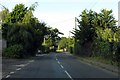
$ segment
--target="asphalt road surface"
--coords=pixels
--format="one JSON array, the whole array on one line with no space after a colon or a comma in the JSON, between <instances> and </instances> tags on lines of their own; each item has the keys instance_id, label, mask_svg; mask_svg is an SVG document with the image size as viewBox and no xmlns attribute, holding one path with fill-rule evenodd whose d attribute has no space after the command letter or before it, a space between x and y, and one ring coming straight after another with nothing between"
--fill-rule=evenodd
<instances>
[{"instance_id":1,"label":"asphalt road surface","mask_svg":"<svg viewBox=\"0 0 120 80\"><path fill-rule=\"evenodd\" d=\"M74 56L70 54L66 53L52 53L50 54L41 54L36 56L33 60L29 61L24 64L19 65L19 66L15 71L11 71L8 75L5 76L5 78L67 78L73 80L75 79L73 78L118 78L118 75L117 75L113 73L99 68L92 65L87 64L82 62L79 60Z\"/></svg>"}]
</instances>

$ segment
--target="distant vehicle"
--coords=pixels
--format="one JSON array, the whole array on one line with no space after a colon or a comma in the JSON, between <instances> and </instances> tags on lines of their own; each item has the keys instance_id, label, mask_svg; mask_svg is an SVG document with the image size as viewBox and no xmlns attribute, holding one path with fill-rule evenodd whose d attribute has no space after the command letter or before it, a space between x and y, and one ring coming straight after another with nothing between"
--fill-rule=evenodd
<instances>
[{"instance_id":1,"label":"distant vehicle","mask_svg":"<svg viewBox=\"0 0 120 80\"><path fill-rule=\"evenodd\" d=\"M38 54L42 54L42 51L40 50L38 50Z\"/></svg>"}]
</instances>

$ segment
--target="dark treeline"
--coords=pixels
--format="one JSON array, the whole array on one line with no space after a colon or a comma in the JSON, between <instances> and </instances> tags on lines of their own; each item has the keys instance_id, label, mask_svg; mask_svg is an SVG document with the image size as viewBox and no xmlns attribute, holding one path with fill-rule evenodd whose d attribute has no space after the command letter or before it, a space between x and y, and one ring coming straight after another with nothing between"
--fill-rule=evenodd
<instances>
[{"instance_id":1,"label":"dark treeline","mask_svg":"<svg viewBox=\"0 0 120 80\"><path fill-rule=\"evenodd\" d=\"M74 53L82 56L87 56L89 57L94 56L98 56L103 58L113 60L111 61L116 61L118 62L120 58L120 27L116 26L116 22L117 22L113 16L112 14L112 10L108 10L104 9L99 13L98 13L94 11L91 10L87 11L89 10L84 10L79 17L80 18L82 19L77 19L78 26L79 27L72 32L73 33L75 38Z\"/></svg>"},{"instance_id":2,"label":"dark treeline","mask_svg":"<svg viewBox=\"0 0 120 80\"><path fill-rule=\"evenodd\" d=\"M4 8L0 13L0 17L2 21L2 36L7 42L7 48L4 50L3 55L3 56L11 58L23 58L31 56L34 56L37 52L39 50L43 51L41 52L46 52L48 51L46 45L43 44L44 40L44 37L47 36L52 39L52 43L54 43L50 46L56 46L55 42L58 37L59 39L58 34L63 34L61 33L60 33L58 29L54 29L47 27L45 23L43 22L39 22L39 21L35 16L34 18L33 12L37 6L38 4L37 2L26 8L24 4L17 4L10 13L7 8Z\"/></svg>"}]
</instances>

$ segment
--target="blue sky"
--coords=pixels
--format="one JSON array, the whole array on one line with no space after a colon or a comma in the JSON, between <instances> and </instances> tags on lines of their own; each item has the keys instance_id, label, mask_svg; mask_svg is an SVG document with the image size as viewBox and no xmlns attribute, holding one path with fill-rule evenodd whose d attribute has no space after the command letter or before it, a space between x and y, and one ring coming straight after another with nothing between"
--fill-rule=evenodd
<instances>
[{"instance_id":1,"label":"blue sky","mask_svg":"<svg viewBox=\"0 0 120 80\"><path fill-rule=\"evenodd\" d=\"M29 6L35 2L39 2L37 3L39 4L34 13L34 14L39 20L44 22L48 24L46 25L53 27L53 28L57 28L62 32L64 33L66 37L69 36L69 31L72 31L74 27L75 23L74 22L74 17L78 17L84 9L92 9L93 11L100 12L101 9L105 8L110 10L111 9L113 10L113 14L116 19L118 19L118 1L120 0L0 0L0 3L6 7L11 11L12 9L15 5L16 4L22 3L26 5L27 6Z\"/></svg>"}]
</instances>

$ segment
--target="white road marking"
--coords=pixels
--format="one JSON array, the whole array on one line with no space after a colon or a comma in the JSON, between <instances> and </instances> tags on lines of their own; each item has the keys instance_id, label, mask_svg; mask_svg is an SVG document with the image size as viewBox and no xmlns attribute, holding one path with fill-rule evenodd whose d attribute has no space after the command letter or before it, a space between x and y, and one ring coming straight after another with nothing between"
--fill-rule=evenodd
<instances>
[{"instance_id":1,"label":"white road marking","mask_svg":"<svg viewBox=\"0 0 120 80\"><path fill-rule=\"evenodd\" d=\"M66 73L71 80L73 80L69 73L65 70L64 72Z\"/></svg>"},{"instance_id":2,"label":"white road marking","mask_svg":"<svg viewBox=\"0 0 120 80\"><path fill-rule=\"evenodd\" d=\"M45 56L42 54L38 54L35 56Z\"/></svg>"},{"instance_id":3,"label":"white road marking","mask_svg":"<svg viewBox=\"0 0 120 80\"><path fill-rule=\"evenodd\" d=\"M15 70L17 70L18 71L22 69L20 68L19 68Z\"/></svg>"},{"instance_id":4,"label":"white road marking","mask_svg":"<svg viewBox=\"0 0 120 80\"><path fill-rule=\"evenodd\" d=\"M30 60L32 61L28 61L30 62L34 62L34 60Z\"/></svg>"},{"instance_id":5,"label":"white road marking","mask_svg":"<svg viewBox=\"0 0 120 80\"><path fill-rule=\"evenodd\" d=\"M73 79L70 75L65 69L64 71L71 80L73 80ZM61 65L56 56L55 55L57 62L61 67L62 68L64 69L65 68ZM56 53L56 55L57 55L57 54Z\"/></svg>"},{"instance_id":6,"label":"white road marking","mask_svg":"<svg viewBox=\"0 0 120 80\"><path fill-rule=\"evenodd\" d=\"M45 55L49 55L47 54L43 54L43 56Z\"/></svg>"},{"instance_id":7,"label":"white road marking","mask_svg":"<svg viewBox=\"0 0 120 80\"><path fill-rule=\"evenodd\" d=\"M16 72L10 72L10 74L14 74Z\"/></svg>"},{"instance_id":8,"label":"white road marking","mask_svg":"<svg viewBox=\"0 0 120 80\"><path fill-rule=\"evenodd\" d=\"M56 60L58 60L57 57Z\"/></svg>"},{"instance_id":9,"label":"white road marking","mask_svg":"<svg viewBox=\"0 0 120 80\"><path fill-rule=\"evenodd\" d=\"M25 64L21 64L19 65L15 65L18 67L22 67L27 66Z\"/></svg>"},{"instance_id":10,"label":"white road marking","mask_svg":"<svg viewBox=\"0 0 120 80\"><path fill-rule=\"evenodd\" d=\"M27 65L31 64L29 63L25 64Z\"/></svg>"},{"instance_id":11,"label":"white road marking","mask_svg":"<svg viewBox=\"0 0 120 80\"><path fill-rule=\"evenodd\" d=\"M65 68L61 65L60 64L61 68Z\"/></svg>"},{"instance_id":12,"label":"white road marking","mask_svg":"<svg viewBox=\"0 0 120 80\"><path fill-rule=\"evenodd\" d=\"M59 60L58 63L59 64L60 64Z\"/></svg>"},{"instance_id":13,"label":"white road marking","mask_svg":"<svg viewBox=\"0 0 120 80\"><path fill-rule=\"evenodd\" d=\"M6 78L9 78L10 76L11 75L7 75Z\"/></svg>"}]
</instances>

